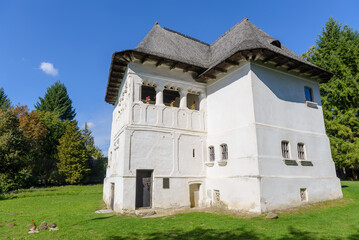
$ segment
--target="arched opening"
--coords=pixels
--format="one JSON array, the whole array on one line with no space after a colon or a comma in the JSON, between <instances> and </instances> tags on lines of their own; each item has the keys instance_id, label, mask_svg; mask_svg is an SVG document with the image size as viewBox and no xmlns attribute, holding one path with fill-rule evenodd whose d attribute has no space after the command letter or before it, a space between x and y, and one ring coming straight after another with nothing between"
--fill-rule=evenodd
<instances>
[{"instance_id":1,"label":"arched opening","mask_svg":"<svg viewBox=\"0 0 359 240\"><path fill-rule=\"evenodd\" d=\"M188 93L187 96L187 108L193 110L199 110L199 95L190 93Z\"/></svg>"},{"instance_id":2,"label":"arched opening","mask_svg":"<svg viewBox=\"0 0 359 240\"><path fill-rule=\"evenodd\" d=\"M169 90L165 89L163 92L163 101L164 105L174 107L179 107L180 99L180 95L178 91L174 90Z\"/></svg>"},{"instance_id":3,"label":"arched opening","mask_svg":"<svg viewBox=\"0 0 359 240\"><path fill-rule=\"evenodd\" d=\"M156 100L156 92L155 87L153 87L142 85L141 92L141 100L143 103L150 104L155 104Z\"/></svg>"}]
</instances>

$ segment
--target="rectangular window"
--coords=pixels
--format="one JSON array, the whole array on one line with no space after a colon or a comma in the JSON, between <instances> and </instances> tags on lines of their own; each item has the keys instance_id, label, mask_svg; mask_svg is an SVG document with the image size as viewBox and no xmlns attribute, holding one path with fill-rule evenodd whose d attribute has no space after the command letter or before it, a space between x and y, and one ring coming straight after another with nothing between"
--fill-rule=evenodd
<instances>
[{"instance_id":1,"label":"rectangular window","mask_svg":"<svg viewBox=\"0 0 359 240\"><path fill-rule=\"evenodd\" d=\"M215 147L211 146L210 145L209 150L210 161L215 161L215 155L214 148Z\"/></svg>"},{"instance_id":2,"label":"rectangular window","mask_svg":"<svg viewBox=\"0 0 359 240\"><path fill-rule=\"evenodd\" d=\"M282 141L281 143L282 157L288 159L290 155L289 154L289 142L287 141Z\"/></svg>"},{"instance_id":3,"label":"rectangular window","mask_svg":"<svg viewBox=\"0 0 359 240\"><path fill-rule=\"evenodd\" d=\"M305 160L305 156L304 145L303 143L298 143L297 146L298 155L298 159L303 160Z\"/></svg>"},{"instance_id":4,"label":"rectangular window","mask_svg":"<svg viewBox=\"0 0 359 240\"><path fill-rule=\"evenodd\" d=\"M163 189L169 189L170 187L170 185L169 178L163 178Z\"/></svg>"},{"instance_id":5,"label":"rectangular window","mask_svg":"<svg viewBox=\"0 0 359 240\"><path fill-rule=\"evenodd\" d=\"M305 97L306 101L314 102L313 98L312 89L310 87L306 87L304 88L305 92Z\"/></svg>"},{"instance_id":6,"label":"rectangular window","mask_svg":"<svg viewBox=\"0 0 359 240\"><path fill-rule=\"evenodd\" d=\"M227 160L228 158L228 148L227 144L221 144L220 147L221 145L222 155L222 160Z\"/></svg>"}]
</instances>

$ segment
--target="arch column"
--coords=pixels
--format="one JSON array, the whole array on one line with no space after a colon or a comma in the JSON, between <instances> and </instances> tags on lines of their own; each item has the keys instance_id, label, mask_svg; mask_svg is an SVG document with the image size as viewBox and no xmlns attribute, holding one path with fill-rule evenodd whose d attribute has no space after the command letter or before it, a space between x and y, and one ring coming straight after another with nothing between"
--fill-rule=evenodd
<instances>
[{"instance_id":1,"label":"arch column","mask_svg":"<svg viewBox=\"0 0 359 240\"><path fill-rule=\"evenodd\" d=\"M163 102L163 94L164 86L160 85L159 84L156 88L156 103L154 104L159 105L163 106L164 105Z\"/></svg>"},{"instance_id":2,"label":"arch column","mask_svg":"<svg viewBox=\"0 0 359 240\"><path fill-rule=\"evenodd\" d=\"M182 90L180 93L180 106L178 107L183 108L187 108L187 93L189 92Z\"/></svg>"},{"instance_id":3,"label":"arch column","mask_svg":"<svg viewBox=\"0 0 359 240\"><path fill-rule=\"evenodd\" d=\"M206 110L206 95L205 93L201 91L200 95L199 96L199 110L203 111Z\"/></svg>"}]
</instances>

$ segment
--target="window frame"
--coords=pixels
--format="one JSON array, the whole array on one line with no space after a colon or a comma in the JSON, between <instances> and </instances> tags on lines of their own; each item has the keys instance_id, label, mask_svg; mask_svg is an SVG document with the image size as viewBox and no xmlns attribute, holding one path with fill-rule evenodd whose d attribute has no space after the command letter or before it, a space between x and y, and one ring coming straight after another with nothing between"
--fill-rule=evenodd
<instances>
[{"instance_id":1,"label":"window frame","mask_svg":"<svg viewBox=\"0 0 359 240\"><path fill-rule=\"evenodd\" d=\"M214 145L213 147L212 145L208 147L209 151L209 160L210 162L214 162L215 160L215 152Z\"/></svg>"},{"instance_id":2,"label":"window frame","mask_svg":"<svg viewBox=\"0 0 359 240\"><path fill-rule=\"evenodd\" d=\"M220 145L221 149L221 152L222 160L226 161L227 159L228 161L228 145L225 143L224 143Z\"/></svg>"},{"instance_id":3,"label":"window frame","mask_svg":"<svg viewBox=\"0 0 359 240\"><path fill-rule=\"evenodd\" d=\"M298 144L297 142L297 149L298 159L301 160L306 160L306 155L305 144L303 142L299 142Z\"/></svg>"},{"instance_id":4,"label":"window frame","mask_svg":"<svg viewBox=\"0 0 359 240\"><path fill-rule=\"evenodd\" d=\"M290 144L288 140L282 140L281 143L281 151L282 155L281 153L282 158L286 159L290 159L291 155L290 148Z\"/></svg>"},{"instance_id":5,"label":"window frame","mask_svg":"<svg viewBox=\"0 0 359 240\"><path fill-rule=\"evenodd\" d=\"M313 91L311 87L307 86L305 86L304 89L305 96L305 100L309 102L314 102ZM307 95L307 91L307 90L309 91ZM310 98L308 100L307 96ZM308 95L309 94L309 97Z\"/></svg>"}]
</instances>

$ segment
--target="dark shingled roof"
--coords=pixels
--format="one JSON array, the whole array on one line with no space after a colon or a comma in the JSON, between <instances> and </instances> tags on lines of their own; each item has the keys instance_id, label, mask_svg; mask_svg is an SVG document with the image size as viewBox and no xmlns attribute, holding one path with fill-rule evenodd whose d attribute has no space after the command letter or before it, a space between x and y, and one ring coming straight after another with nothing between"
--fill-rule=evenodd
<instances>
[{"instance_id":1,"label":"dark shingled roof","mask_svg":"<svg viewBox=\"0 0 359 240\"><path fill-rule=\"evenodd\" d=\"M136 50L141 52L155 55L180 61L207 68L209 57L209 44L204 43L196 39L192 38L171 30L165 28L161 28L157 22L147 35L135 49Z\"/></svg>"},{"instance_id":2,"label":"dark shingled roof","mask_svg":"<svg viewBox=\"0 0 359 240\"><path fill-rule=\"evenodd\" d=\"M273 63L275 68L286 66L282 70L289 71L295 71L322 82L326 82L332 77L331 73L314 65L300 57L280 43L280 41L275 39L251 23L248 18L244 18L224 34L211 45L169 29L161 27L157 22L146 36L135 49L117 52L113 54L110 71L105 100L110 103L114 104L117 98L119 89L127 64L132 61L138 60L143 63L148 60L155 61L157 66L164 64L169 65L171 70L173 67L181 68L185 71L191 71L195 72L195 80L204 82L209 78L216 78L218 73L225 73L228 66L233 65L238 65L241 60L248 60L259 61L264 64Z\"/></svg>"}]
</instances>

